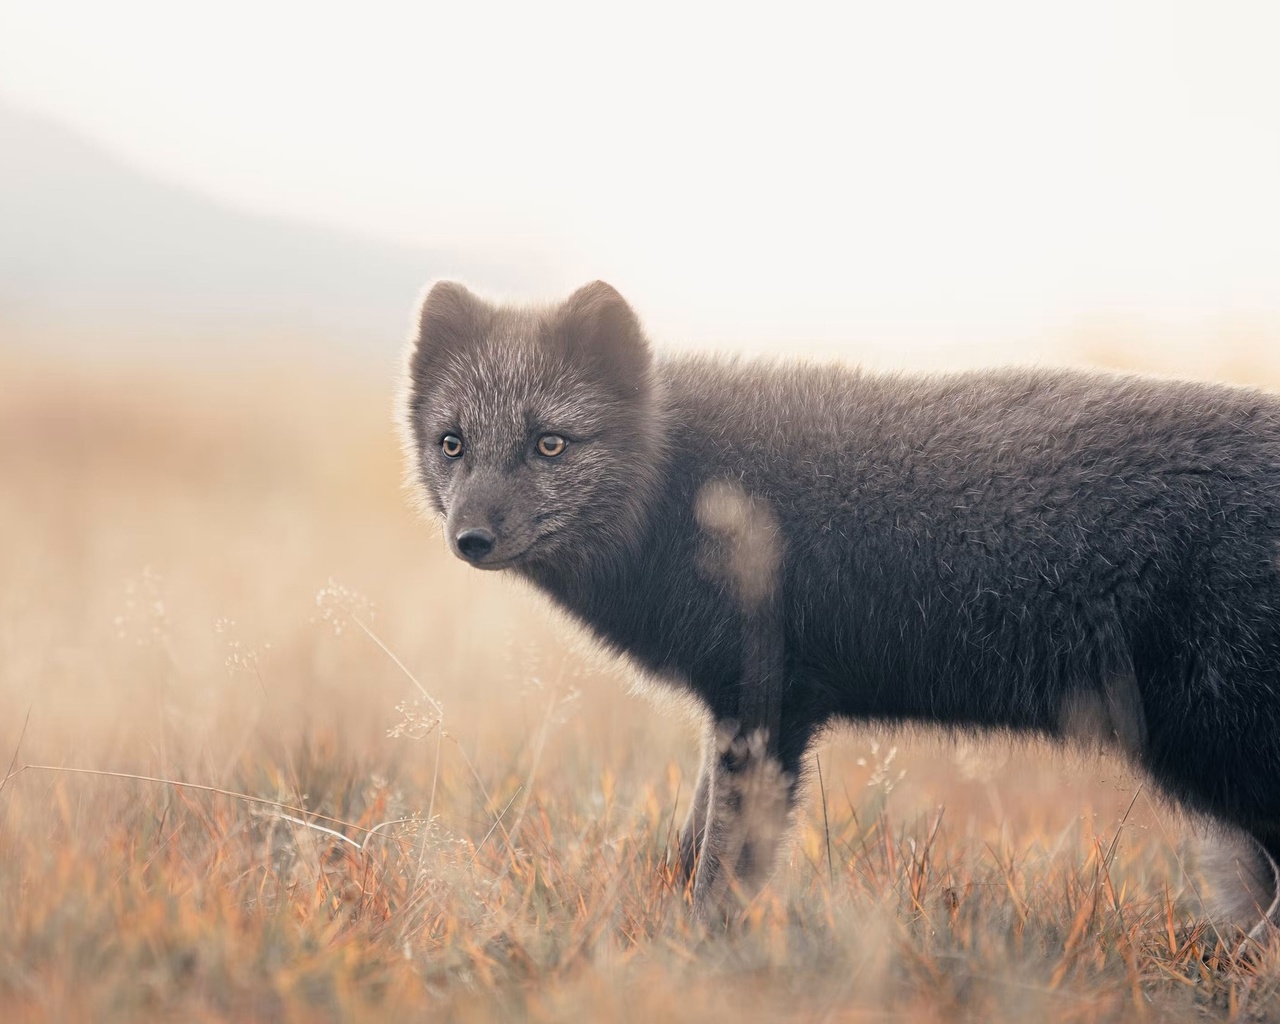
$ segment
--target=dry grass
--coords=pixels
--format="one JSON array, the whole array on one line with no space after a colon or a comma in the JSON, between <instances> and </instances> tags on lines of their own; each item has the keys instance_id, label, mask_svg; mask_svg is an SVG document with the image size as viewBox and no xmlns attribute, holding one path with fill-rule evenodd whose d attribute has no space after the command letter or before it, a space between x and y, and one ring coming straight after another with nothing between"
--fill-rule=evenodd
<instances>
[{"instance_id":1,"label":"dry grass","mask_svg":"<svg viewBox=\"0 0 1280 1024\"><path fill-rule=\"evenodd\" d=\"M692 786L694 728L626 693L626 681L532 595L497 577L465 570L405 507L383 383L315 376L43 371L9 360L0 397L0 758L14 766L0 793L0 998L6 1020L374 1020L446 1016L464 1020L737 1019L1103 1020L1234 1019L1280 1014L1280 954L1266 950L1251 964L1230 963L1211 931L1194 927L1198 896L1183 867L1189 827L1113 764L1022 746L840 732L825 742L787 864L740 928L720 937L696 935L664 863ZM193 783L206 789L55 769L86 768Z\"/></svg>"}]
</instances>

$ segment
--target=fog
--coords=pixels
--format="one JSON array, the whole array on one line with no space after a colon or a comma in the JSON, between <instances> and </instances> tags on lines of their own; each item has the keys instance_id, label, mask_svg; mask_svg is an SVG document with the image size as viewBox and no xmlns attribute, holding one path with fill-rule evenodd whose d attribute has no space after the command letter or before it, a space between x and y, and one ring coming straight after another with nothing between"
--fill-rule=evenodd
<instances>
[{"instance_id":1,"label":"fog","mask_svg":"<svg viewBox=\"0 0 1280 1024\"><path fill-rule=\"evenodd\" d=\"M397 340L420 282L448 273L496 296L553 297L601 276L629 295L660 343L757 351L808 351L903 365L1070 359L1100 343L1155 348L1179 367L1274 336L1280 305L1280 15L1270 3L1176 4L1125 1L1039 9L1013 3L791 6L785 14L723 6L372 5L363 8L233 3L203 10L153 3L12 5L0 18L0 97L28 127L4 163L67 133L24 177L5 170L0 295L6 324L85 319L81 307L133 310L132 328L162 311L163 330L212 309L212 329L251 330ZM151 301L103 301L96 294L134 289Z\"/></svg>"}]
</instances>

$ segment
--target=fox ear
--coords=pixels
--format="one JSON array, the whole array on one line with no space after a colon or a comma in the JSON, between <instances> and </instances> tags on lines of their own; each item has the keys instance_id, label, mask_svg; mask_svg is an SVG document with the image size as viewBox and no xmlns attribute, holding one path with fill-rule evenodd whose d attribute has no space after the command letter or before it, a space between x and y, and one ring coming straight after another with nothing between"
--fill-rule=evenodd
<instances>
[{"instance_id":1,"label":"fox ear","mask_svg":"<svg viewBox=\"0 0 1280 1024\"><path fill-rule=\"evenodd\" d=\"M629 389L639 385L650 363L650 351L638 318L630 306L613 287L602 281L595 281L575 291L558 311L557 321L558 333L567 345L570 357L586 361L601 371L608 381Z\"/></svg>"},{"instance_id":2,"label":"fox ear","mask_svg":"<svg viewBox=\"0 0 1280 1024\"><path fill-rule=\"evenodd\" d=\"M423 301L419 315L415 357L419 359L434 359L445 352L455 350L474 343L484 330L489 307L463 285L455 281L441 280L432 285Z\"/></svg>"}]
</instances>

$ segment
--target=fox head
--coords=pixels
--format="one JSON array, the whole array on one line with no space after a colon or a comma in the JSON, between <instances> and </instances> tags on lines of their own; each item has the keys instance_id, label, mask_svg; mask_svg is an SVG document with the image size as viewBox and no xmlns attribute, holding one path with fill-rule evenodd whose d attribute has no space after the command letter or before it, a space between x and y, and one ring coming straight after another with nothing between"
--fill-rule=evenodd
<instances>
[{"instance_id":1,"label":"fox head","mask_svg":"<svg viewBox=\"0 0 1280 1024\"><path fill-rule=\"evenodd\" d=\"M422 305L416 334L407 350L400 414L411 482L443 523L446 541L457 556L480 568L574 566L634 541L643 527L645 495L655 476L660 443L651 352L635 314L619 293L602 281L586 285L557 307L521 307L490 304L456 282L442 281L431 287Z\"/></svg>"}]
</instances>

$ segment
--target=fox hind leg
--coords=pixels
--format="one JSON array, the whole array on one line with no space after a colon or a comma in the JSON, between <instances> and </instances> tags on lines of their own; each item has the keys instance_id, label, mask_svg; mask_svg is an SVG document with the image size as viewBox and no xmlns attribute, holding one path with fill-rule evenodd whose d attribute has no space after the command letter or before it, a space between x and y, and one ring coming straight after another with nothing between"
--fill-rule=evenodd
<instances>
[{"instance_id":1,"label":"fox hind leg","mask_svg":"<svg viewBox=\"0 0 1280 1024\"><path fill-rule=\"evenodd\" d=\"M677 877L687 885L693 880L699 854L704 841L708 816L708 810L716 750L714 731L709 728L703 739L702 760L690 810L679 835L676 865Z\"/></svg>"},{"instance_id":2,"label":"fox hind leg","mask_svg":"<svg viewBox=\"0 0 1280 1024\"><path fill-rule=\"evenodd\" d=\"M1268 941L1275 929L1280 927L1280 834L1271 833L1260 836L1256 834L1252 836L1263 861L1262 872L1265 877L1265 891L1269 891L1271 895L1269 904L1264 908L1259 904L1260 918L1249 931L1238 952L1242 951L1249 941L1261 943Z\"/></svg>"}]
</instances>

